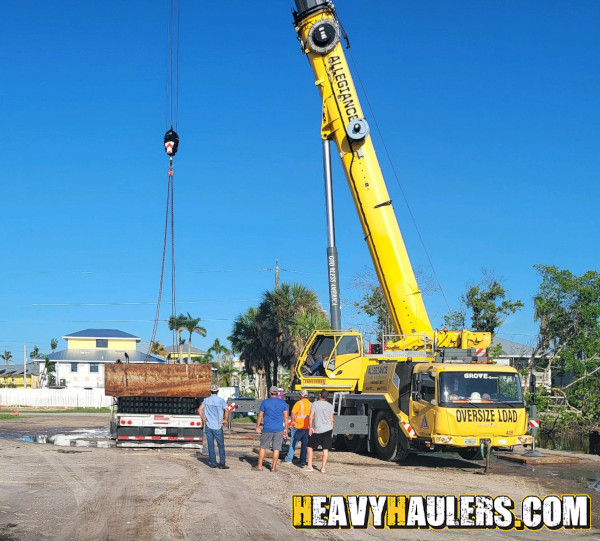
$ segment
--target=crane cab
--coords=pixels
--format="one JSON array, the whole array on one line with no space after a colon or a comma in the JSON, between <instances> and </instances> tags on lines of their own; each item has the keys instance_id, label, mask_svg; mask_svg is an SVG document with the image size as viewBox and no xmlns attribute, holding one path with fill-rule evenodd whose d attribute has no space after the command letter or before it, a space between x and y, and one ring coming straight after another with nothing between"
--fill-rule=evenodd
<instances>
[{"instance_id":1,"label":"crane cab","mask_svg":"<svg viewBox=\"0 0 600 541\"><path fill-rule=\"evenodd\" d=\"M365 357L362 336L358 331L315 331L309 339L306 346L298 359L295 369L296 384L295 389L317 390L326 389L332 391L345 391L354 392L361 391L363 378L367 365L376 364L376 361Z\"/></svg>"}]
</instances>

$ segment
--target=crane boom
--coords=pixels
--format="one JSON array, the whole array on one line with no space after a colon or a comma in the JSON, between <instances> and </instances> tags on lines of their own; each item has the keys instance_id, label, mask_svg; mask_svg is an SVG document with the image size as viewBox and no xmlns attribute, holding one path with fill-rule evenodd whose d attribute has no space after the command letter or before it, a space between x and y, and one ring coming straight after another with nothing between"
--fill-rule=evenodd
<instances>
[{"instance_id":1,"label":"crane boom","mask_svg":"<svg viewBox=\"0 0 600 541\"><path fill-rule=\"evenodd\" d=\"M402 349L422 349L427 343L447 347L486 347L490 342L489 333L471 333L467 331L433 331L386 186L352 78L341 41L341 28L334 6L330 0L295 0L298 11L294 12L295 27L303 50L312 68L323 106L321 133L322 138L334 141L339 153L373 263L397 333L403 336Z\"/></svg>"}]
</instances>

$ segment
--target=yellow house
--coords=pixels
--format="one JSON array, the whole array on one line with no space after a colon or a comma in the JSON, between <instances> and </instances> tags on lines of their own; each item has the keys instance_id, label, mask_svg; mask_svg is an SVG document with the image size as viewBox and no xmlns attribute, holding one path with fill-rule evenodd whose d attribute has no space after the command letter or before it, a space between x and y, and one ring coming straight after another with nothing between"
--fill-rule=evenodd
<instances>
[{"instance_id":1,"label":"yellow house","mask_svg":"<svg viewBox=\"0 0 600 541\"><path fill-rule=\"evenodd\" d=\"M0 366L0 387L7 387L24 388L24 381L27 380L27 388L35 388L39 387L39 367L37 363L27 363L27 373L25 379L25 371L23 365L6 365Z\"/></svg>"}]
</instances>

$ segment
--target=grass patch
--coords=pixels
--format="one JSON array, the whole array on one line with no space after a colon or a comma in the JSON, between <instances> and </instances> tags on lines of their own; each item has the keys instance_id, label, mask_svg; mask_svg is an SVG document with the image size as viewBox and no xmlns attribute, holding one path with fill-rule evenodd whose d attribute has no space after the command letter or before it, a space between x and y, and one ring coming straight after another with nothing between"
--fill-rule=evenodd
<instances>
[{"instance_id":1,"label":"grass patch","mask_svg":"<svg viewBox=\"0 0 600 541\"><path fill-rule=\"evenodd\" d=\"M233 420L234 423L256 423L256 416L246 416L245 414L242 418L242 416L238 417L236 416Z\"/></svg>"},{"instance_id":2,"label":"grass patch","mask_svg":"<svg viewBox=\"0 0 600 541\"><path fill-rule=\"evenodd\" d=\"M0 420L22 420L18 417L20 416L15 416L10 413L0 413Z\"/></svg>"}]
</instances>

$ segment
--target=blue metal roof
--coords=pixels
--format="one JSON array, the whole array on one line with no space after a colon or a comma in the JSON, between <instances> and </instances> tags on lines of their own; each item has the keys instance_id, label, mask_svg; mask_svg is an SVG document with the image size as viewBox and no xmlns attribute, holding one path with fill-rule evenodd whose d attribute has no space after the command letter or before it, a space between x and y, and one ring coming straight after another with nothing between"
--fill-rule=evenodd
<instances>
[{"instance_id":1,"label":"blue metal roof","mask_svg":"<svg viewBox=\"0 0 600 541\"><path fill-rule=\"evenodd\" d=\"M24 371L23 364L18 365L0 365L0 376L10 376L23 375ZM27 362L27 375L39 375L39 367L38 363L32 362Z\"/></svg>"},{"instance_id":2,"label":"blue metal roof","mask_svg":"<svg viewBox=\"0 0 600 541\"><path fill-rule=\"evenodd\" d=\"M124 363L128 362L124 353L128 354L130 363L140 363L145 361L146 357L145 353L135 350L114 350L101 348L95 349L71 348L70 349L62 350L48 355L49 360L56 362L73 362L112 363L119 359ZM167 363L166 359L156 355L150 354L147 362L156 363Z\"/></svg>"},{"instance_id":3,"label":"blue metal roof","mask_svg":"<svg viewBox=\"0 0 600 541\"><path fill-rule=\"evenodd\" d=\"M138 337L116 329L88 329L80 331L61 337L64 339L73 338L108 339L106 338L115 339L134 339L137 341L142 340Z\"/></svg>"}]
</instances>

